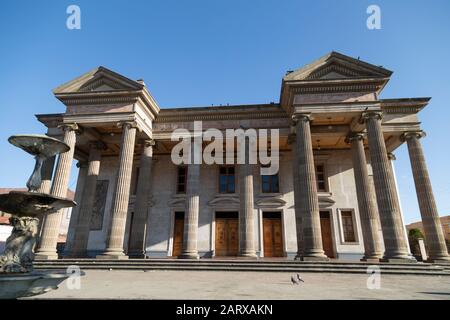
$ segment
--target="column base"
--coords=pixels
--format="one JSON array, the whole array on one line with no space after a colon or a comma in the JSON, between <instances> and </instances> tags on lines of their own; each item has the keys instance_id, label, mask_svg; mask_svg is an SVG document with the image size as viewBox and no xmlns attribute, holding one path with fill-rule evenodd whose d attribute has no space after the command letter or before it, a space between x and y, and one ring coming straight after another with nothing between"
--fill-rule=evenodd
<instances>
[{"instance_id":1,"label":"column base","mask_svg":"<svg viewBox=\"0 0 450 320\"><path fill-rule=\"evenodd\" d=\"M298 261L311 262L325 262L331 260L326 256L301 256L297 255L294 260Z\"/></svg>"},{"instance_id":2,"label":"column base","mask_svg":"<svg viewBox=\"0 0 450 320\"><path fill-rule=\"evenodd\" d=\"M417 263L417 260L414 258L387 258L383 257L385 258L380 259L380 262L395 263L404 264Z\"/></svg>"},{"instance_id":3,"label":"column base","mask_svg":"<svg viewBox=\"0 0 450 320\"><path fill-rule=\"evenodd\" d=\"M127 255L121 254L101 254L96 256L96 259L103 260L127 260L129 257Z\"/></svg>"},{"instance_id":4,"label":"column base","mask_svg":"<svg viewBox=\"0 0 450 320\"><path fill-rule=\"evenodd\" d=\"M438 258L434 259L430 258L426 260L427 263L431 263L445 265L450 265L450 257L448 258Z\"/></svg>"},{"instance_id":5,"label":"column base","mask_svg":"<svg viewBox=\"0 0 450 320\"><path fill-rule=\"evenodd\" d=\"M237 256L241 259L256 260L258 259L258 255L257 257L256 252L255 254L251 253L252 254L245 253L247 254L240 254Z\"/></svg>"},{"instance_id":6,"label":"column base","mask_svg":"<svg viewBox=\"0 0 450 320\"><path fill-rule=\"evenodd\" d=\"M58 254L54 253L36 253L34 257L35 260L57 260L58 258Z\"/></svg>"},{"instance_id":7,"label":"column base","mask_svg":"<svg viewBox=\"0 0 450 320\"><path fill-rule=\"evenodd\" d=\"M196 260L200 259L199 255L197 254L199 253L183 253L176 258L181 259L185 259Z\"/></svg>"},{"instance_id":8,"label":"column base","mask_svg":"<svg viewBox=\"0 0 450 320\"><path fill-rule=\"evenodd\" d=\"M368 262L373 263L380 262L380 261L382 258L382 254L375 254L371 255L364 255L363 258L360 259L360 261L364 262Z\"/></svg>"}]
</instances>

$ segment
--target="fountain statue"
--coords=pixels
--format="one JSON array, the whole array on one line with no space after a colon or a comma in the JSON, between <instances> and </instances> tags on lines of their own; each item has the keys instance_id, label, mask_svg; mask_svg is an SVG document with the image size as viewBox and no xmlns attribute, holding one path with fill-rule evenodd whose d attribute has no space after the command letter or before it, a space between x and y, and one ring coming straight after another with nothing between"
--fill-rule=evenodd
<instances>
[{"instance_id":1,"label":"fountain statue","mask_svg":"<svg viewBox=\"0 0 450 320\"><path fill-rule=\"evenodd\" d=\"M65 143L53 138L43 135L15 135L7 139L10 143L35 156L36 162L33 172L27 183L28 191L12 191L7 194L0 194L0 211L12 214L10 222L13 227L11 235L7 238L4 252L0 257L0 299L16 298L41 294L56 288L58 284L66 279L69 275L64 273L48 272L37 273L33 271L34 249L38 235L39 220L47 214L56 212L60 209L76 206L75 201L37 192L42 183L41 170L44 160L56 155L69 151L70 147Z\"/></svg>"}]
</instances>

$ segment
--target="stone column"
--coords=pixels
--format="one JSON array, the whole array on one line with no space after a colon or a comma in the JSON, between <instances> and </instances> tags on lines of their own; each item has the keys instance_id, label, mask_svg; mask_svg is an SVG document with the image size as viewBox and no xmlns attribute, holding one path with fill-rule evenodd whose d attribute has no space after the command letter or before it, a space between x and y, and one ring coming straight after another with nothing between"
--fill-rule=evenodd
<instances>
[{"instance_id":1,"label":"stone column","mask_svg":"<svg viewBox=\"0 0 450 320\"><path fill-rule=\"evenodd\" d=\"M426 134L423 132L406 132L402 137L407 143L410 160L414 179L417 196L422 219L422 222L425 234L425 238L428 250L428 257L431 262L442 263L450 263L450 258L448 254L446 243L439 216L434 196L428 171L421 143L419 139Z\"/></svg>"},{"instance_id":2,"label":"stone column","mask_svg":"<svg viewBox=\"0 0 450 320\"><path fill-rule=\"evenodd\" d=\"M288 143L292 146L292 159L293 179L294 199L296 227L297 247L297 252L296 257L303 257L303 232L302 217L300 207L300 203L295 202L297 201L295 195L300 194L300 189L298 175L298 161L296 147L296 141L295 143L296 136L295 134L291 134L288 139Z\"/></svg>"},{"instance_id":3,"label":"stone column","mask_svg":"<svg viewBox=\"0 0 450 320\"><path fill-rule=\"evenodd\" d=\"M239 191L240 201L239 224L239 256L250 258L257 258L255 247L255 218L253 186L253 173L252 166L250 163L250 139L246 137L244 138L245 150L245 163L239 165Z\"/></svg>"},{"instance_id":4,"label":"stone column","mask_svg":"<svg viewBox=\"0 0 450 320\"><path fill-rule=\"evenodd\" d=\"M198 231L199 209L199 199L200 177L200 165L194 163L195 143L195 138L194 141L191 145L190 162L187 168L187 179L186 202L184 222L184 233L183 246L181 254L178 258L183 259L199 259L198 250Z\"/></svg>"},{"instance_id":5,"label":"stone column","mask_svg":"<svg viewBox=\"0 0 450 320\"><path fill-rule=\"evenodd\" d=\"M54 178L50 193L54 196L63 198L67 197L67 193L76 140L76 131L79 127L75 124L64 124L62 128L64 132L64 136L63 140L70 148L68 151L59 155L58 161ZM58 257L56 248L62 216L63 209L56 212L52 213L46 215L41 234L40 245L36 253L36 259L57 259Z\"/></svg>"},{"instance_id":6,"label":"stone column","mask_svg":"<svg viewBox=\"0 0 450 320\"><path fill-rule=\"evenodd\" d=\"M51 157L46 160L45 160L41 169L41 173L42 181L41 185L37 190L38 193L42 193L49 194L51 190L51 183L56 156ZM38 236L38 241L37 245L39 245L39 242L40 236L45 219L44 215L39 221L38 232L39 238Z\"/></svg>"},{"instance_id":7,"label":"stone column","mask_svg":"<svg viewBox=\"0 0 450 320\"><path fill-rule=\"evenodd\" d=\"M408 238L408 232L405 224L404 213L402 207L401 197L400 199L399 197L399 202L400 214L403 227L404 235L408 250L408 255L412 257L412 255ZM389 153L388 154L388 158L390 162L391 168L393 174L396 191L398 195L400 194L398 186L394 162L396 159L395 155L391 152Z\"/></svg>"},{"instance_id":8,"label":"stone column","mask_svg":"<svg viewBox=\"0 0 450 320\"><path fill-rule=\"evenodd\" d=\"M311 120L309 114L295 114L293 120L295 125L296 139L295 150L296 154L294 158L298 163L293 164L298 167L293 171L297 173L298 188L295 197L296 213L301 215L303 239L303 251L300 247L298 251L303 253L295 258L306 261L328 260L323 249L320 221L320 216L318 200L317 186L314 163L311 134L310 125Z\"/></svg>"},{"instance_id":9,"label":"stone column","mask_svg":"<svg viewBox=\"0 0 450 320\"><path fill-rule=\"evenodd\" d=\"M105 252L102 254L97 256L98 259L129 259L124 253L123 247L127 214L128 210L133 159L135 144L135 140L137 127L135 122L122 122L117 125L123 128L120 154L119 159L119 166L118 170L113 203L111 210L111 223Z\"/></svg>"},{"instance_id":10,"label":"stone column","mask_svg":"<svg viewBox=\"0 0 450 320\"><path fill-rule=\"evenodd\" d=\"M149 202L151 189L151 174L153 151L153 147L155 144L155 140L145 140L143 150L140 160L140 166L139 173L136 196L135 209L134 216L131 227L132 233L130 236L130 246L128 249L128 256L136 258L145 258L145 240L146 228L148 217Z\"/></svg>"},{"instance_id":11,"label":"stone column","mask_svg":"<svg viewBox=\"0 0 450 320\"><path fill-rule=\"evenodd\" d=\"M42 184L41 185L37 190L38 193L50 193L51 189L51 182L53 173L54 165L56 159L56 155L52 157L45 160L41 169Z\"/></svg>"},{"instance_id":12,"label":"stone column","mask_svg":"<svg viewBox=\"0 0 450 320\"><path fill-rule=\"evenodd\" d=\"M90 142L90 147L87 171L83 189L82 197L78 219L74 232L74 239L70 256L75 257L86 257L90 228L90 223L95 199L97 180L100 171L101 155L101 151L106 147L101 141Z\"/></svg>"},{"instance_id":13,"label":"stone column","mask_svg":"<svg viewBox=\"0 0 450 320\"><path fill-rule=\"evenodd\" d=\"M404 235L398 197L395 186L394 178L391 166L388 157L381 125L382 116L381 112L369 112L363 114L362 118L365 121L368 133L369 148L371 159L371 163L373 170L374 183L376 191L377 200L385 247L385 252L382 260L386 262L416 262L408 253L408 247Z\"/></svg>"},{"instance_id":14,"label":"stone column","mask_svg":"<svg viewBox=\"0 0 450 320\"><path fill-rule=\"evenodd\" d=\"M359 212L361 220L363 235L363 239L365 251L363 261L379 260L382 256L382 246L378 231L379 226L378 215L375 200L372 194L372 190L368 174L367 165L363 142L364 136L360 133L353 133L347 137L347 142L351 144L354 172L356 187Z\"/></svg>"},{"instance_id":15,"label":"stone column","mask_svg":"<svg viewBox=\"0 0 450 320\"><path fill-rule=\"evenodd\" d=\"M77 224L80 210L80 206L82 202L82 195L87 174L87 161L80 161L76 164L79 169L76 187L75 192L75 201L78 205L73 208L72 209L66 240L64 251L64 257L70 257L72 250L75 229Z\"/></svg>"}]
</instances>

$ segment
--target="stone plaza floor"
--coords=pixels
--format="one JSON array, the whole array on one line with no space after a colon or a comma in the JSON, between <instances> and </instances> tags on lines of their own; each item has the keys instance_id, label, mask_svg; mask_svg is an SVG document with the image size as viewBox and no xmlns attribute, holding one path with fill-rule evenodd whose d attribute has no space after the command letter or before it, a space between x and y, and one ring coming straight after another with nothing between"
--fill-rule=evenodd
<instances>
[{"instance_id":1,"label":"stone plaza floor","mask_svg":"<svg viewBox=\"0 0 450 320\"><path fill-rule=\"evenodd\" d=\"M254 272L185 271L107 271L87 270L81 280L79 289L69 289L66 281L60 285L59 289L30 299L237 299L241 300L250 299L437 299L450 300L450 276L420 276L398 275L381 275L380 289L367 289L368 274L304 273L300 275L305 282L295 286L291 281L291 273Z\"/></svg>"}]
</instances>

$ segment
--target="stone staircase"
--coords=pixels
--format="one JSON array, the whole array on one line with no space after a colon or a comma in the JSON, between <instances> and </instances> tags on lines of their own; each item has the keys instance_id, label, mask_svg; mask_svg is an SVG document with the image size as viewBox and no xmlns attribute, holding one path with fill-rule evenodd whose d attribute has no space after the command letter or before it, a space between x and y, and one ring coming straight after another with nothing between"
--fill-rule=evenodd
<instances>
[{"instance_id":1,"label":"stone staircase","mask_svg":"<svg viewBox=\"0 0 450 320\"><path fill-rule=\"evenodd\" d=\"M368 274L368 266L376 266L380 268L382 274L405 275L421 275L450 276L450 267L424 263L409 264L373 263L349 261L309 262L303 262L284 259L274 260L265 259L253 260L219 259L184 260L172 259L140 259L118 260L74 259L61 259L57 260L35 260L34 265L36 270L63 270L70 266L75 265L79 266L81 270L141 270L145 271L156 270L174 270L205 271L229 271L244 272L248 271L257 272L279 272L302 273L311 272Z\"/></svg>"}]
</instances>

